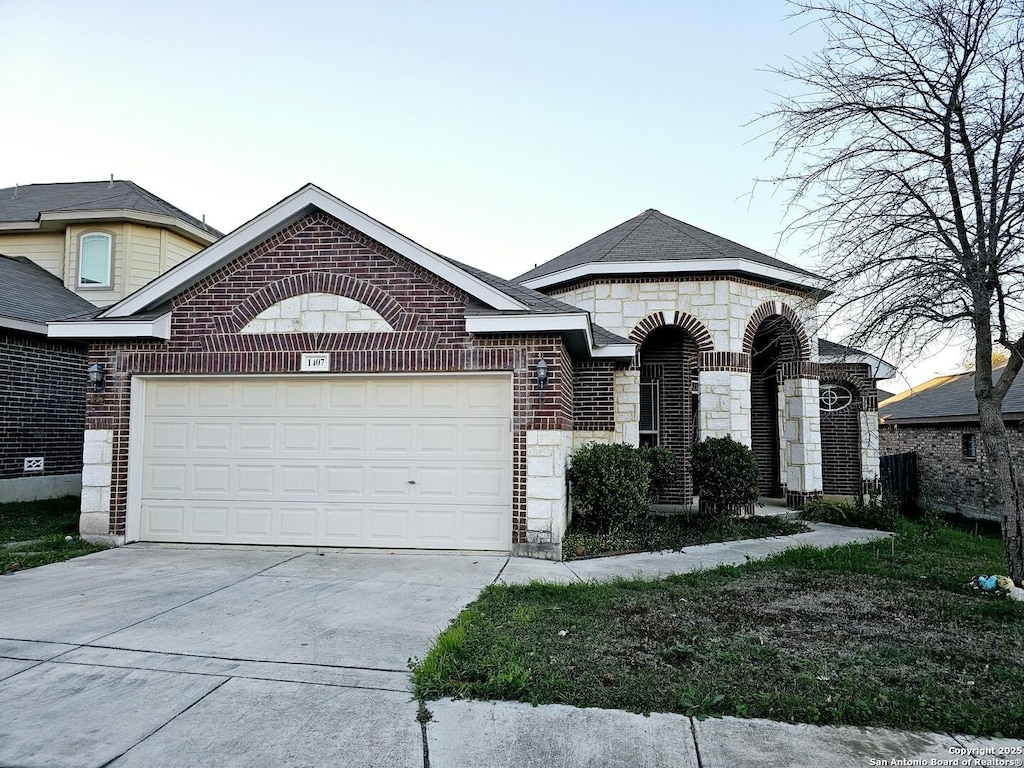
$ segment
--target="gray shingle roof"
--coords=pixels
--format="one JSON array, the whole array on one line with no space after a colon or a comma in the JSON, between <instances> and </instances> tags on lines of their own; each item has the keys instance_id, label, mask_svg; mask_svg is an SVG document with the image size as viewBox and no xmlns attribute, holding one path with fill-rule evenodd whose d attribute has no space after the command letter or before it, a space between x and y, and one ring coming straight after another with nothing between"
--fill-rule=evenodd
<instances>
[{"instance_id":1,"label":"gray shingle roof","mask_svg":"<svg viewBox=\"0 0 1024 768\"><path fill-rule=\"evenodd\" d=\"M89 302L66 288L60 279L23 257L10 257L0 254L0 316L28 322L40 323L94 312L98 309Z\"/></svg>"},{"instance_id":2,"label":"gray shingle roof","mask_svg":"<svg viewBox=\"0 0 1024 768\"><path fill-rule=\"evenodd\" d=\"M529 280L590 263L617 262L691 261L738 258L817 278L817 275L666 215L654 209L648 210L518 277L518 281Z\"/></svg>"},{"instance_id":3,"label":"gray shingle roof","mask_svg":"<svg viewBox=\"0 0 1024 768\"><path fill-rule=\"evenodd\" d=\"M889 424L911 421L920 423L977 420L978 408L974 390L974 372L968 372L937 377L917 387L883 401L879 406L879 417ZM1024 378L1018 376L1004 399L1003 408L1004 417L1014 414L1024 414ZM1000 369L994 370L994 378L998 380Z\"/></svg>"},{"instance_id":4,"label":"gray shingle roof","mask_svg":"<svg viewBox=\"0 0 1024 768\"><path fill-rule=\"evenodd\" d=\"M583 312L580 308L560 301L544 294L511 281L498 277L480 269L467 265L445 256L436 254L441 258L526 305L528 309L526 313L495 310L481 305L470 305L467 309L467 314L503 314L507 315L526 314L560 314L564 313L579 314ZM591 322L595 343L599 346L605 346L609 344L633 344L629 340L621 337Z\"/></svg>"},{"instance_id":5,"label":"gray shingle roof","mask_svg":"<svg viewBox=\"0 0 1024 768\"><path fill-rule=\"evenodd\" d=\"M66 213L113 210L132 210L140 212L177 218L215 237L221 237L222 233L130 181L112 181L36 184L0 189L0 222L15 222L38 221L41 213Z\"/></svg>"}]
</instances>

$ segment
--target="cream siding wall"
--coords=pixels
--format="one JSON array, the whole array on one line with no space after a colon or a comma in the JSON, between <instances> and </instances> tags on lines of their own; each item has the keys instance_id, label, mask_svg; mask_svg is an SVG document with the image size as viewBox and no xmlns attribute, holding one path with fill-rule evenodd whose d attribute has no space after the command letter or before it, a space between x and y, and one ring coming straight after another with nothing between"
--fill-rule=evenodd
<instances>
[{"instance_id":1,"label":"cream siding wall","mask_svg":"<svg viewBox=\"0 0 1024 768\"><path fill-rule=\"evenodd\" d=\"M164 262L163 272L187 259L205 247L170 232L165 232L165 238Z\"/></svg>"},{"instance_id":2,"label":"cream siding wall","mask_svg":"<svg viewBox=\"0 0 1024 768\"><path fill-rule=\"evenodd\" d=\"M13 257L24 256L56 276L63 278L64 232L10 233L4 233L0 230L0 253Z\"/></svg>"},{"instance_id":3,"label":"cream siding wall","mask_svg":"<svg viewBox=\"0 0 1024 768\"><path fill-rule=\"evenodd\" d=\"M129 245L128 250L130 257L127 261L128 270L127 279L127 292L131 293L147 284L161 274L162 258L162 229L135 224L125 224L125 230Z\"/></svg>"}]
</instances>

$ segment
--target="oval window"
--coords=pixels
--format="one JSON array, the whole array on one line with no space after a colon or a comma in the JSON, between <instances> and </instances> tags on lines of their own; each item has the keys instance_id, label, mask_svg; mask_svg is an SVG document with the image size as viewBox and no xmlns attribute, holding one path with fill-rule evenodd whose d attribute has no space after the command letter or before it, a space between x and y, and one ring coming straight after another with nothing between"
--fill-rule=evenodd
<instances>
[{"instance_id":1,"label":"oval window","mask_svg":"<svg viewBox=\"0 0 1024 768\"><path fill-rule=\"evenodd\" d=\"M832 412L843 410L853 402L853 396L850 390L841 385L835 384L822 385L820 393L820 407L821 411Z\"/></svg>"}]
</instances>

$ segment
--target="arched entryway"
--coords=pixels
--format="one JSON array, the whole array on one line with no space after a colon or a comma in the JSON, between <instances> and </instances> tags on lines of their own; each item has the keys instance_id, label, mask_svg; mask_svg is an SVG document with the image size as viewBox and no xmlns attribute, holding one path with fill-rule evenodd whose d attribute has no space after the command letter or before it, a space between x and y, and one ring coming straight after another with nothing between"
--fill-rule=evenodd
<instances>
[{"instance_id":1,"label":"arched entryway","mask_svg":"<svg viewBox=\"0 0 1024 768\"><path fill-rule=\"evenodd\" d=\"M761 495L772 498L781 498L785 496L782 461L781 436L784 411L783 394L779 391L783 380L783 365L802 360L802 347L798 330L790 319L780 314L771 314L756 324L750 346L751 374L751 446L758 461Z\"/></svg>"},{"instance_id":2,"label":"arched entryway","mask_svg":"<svg viewBox=\"0 0 1024 768\"><path fill-rule=\"evenodd\" d=\"M845 381L832 381L820 383L820 426L822 449L822 471L823 493L834 495L858 495L862 493L861 437L860 430L860 393L854 385Z\"/></svg>"},{"instance_id":3,"label":"arched entryway","mask_svg":"<svg viewBox=\"0 0 1024 768\"><path fill-rule=\"evenodd\" d=\"M666 491L657 501L664 504L690 504L693 495L690 462L691 447L696 438L698 344L690 333L675 325L666 325L654 329L646 337L640 346L640 445L664 447L674 452L680 460L682 471L677 483Z\"/></svg>"}]
</instances>

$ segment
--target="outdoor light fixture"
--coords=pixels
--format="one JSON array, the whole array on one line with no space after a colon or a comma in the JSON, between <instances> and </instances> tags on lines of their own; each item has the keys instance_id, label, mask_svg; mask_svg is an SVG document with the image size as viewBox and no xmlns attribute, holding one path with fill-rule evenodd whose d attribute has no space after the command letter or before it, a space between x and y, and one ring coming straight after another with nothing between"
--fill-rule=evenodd
<instances>
[{"instance_id":1,"label":"outdoor light fixture","mask_svg":"<svg viewBox=\"0 0 1024 768\"><path fill-rule=\"evenodd\" d=\"M105 378L105 372L103 366L99 363L92 363L88 369L88 378L96 390L101 390L104 388Z\"/></svg>"},{"instance_id":2,"label":"outdoor light fixture","mask_svg":"<svg viewBox=\"0 0 1024 768\"><path fill-rule=\"evenodd\" d=\"M536 366L537 384L540 389L544 389L547 385L548 381L548 364L543 357L537 362Z\"/></svg>"}]
</instances>

